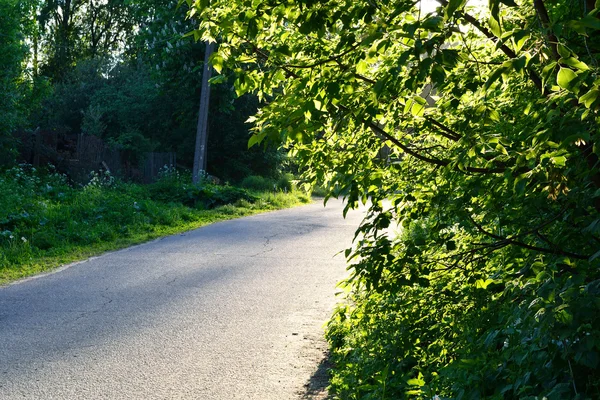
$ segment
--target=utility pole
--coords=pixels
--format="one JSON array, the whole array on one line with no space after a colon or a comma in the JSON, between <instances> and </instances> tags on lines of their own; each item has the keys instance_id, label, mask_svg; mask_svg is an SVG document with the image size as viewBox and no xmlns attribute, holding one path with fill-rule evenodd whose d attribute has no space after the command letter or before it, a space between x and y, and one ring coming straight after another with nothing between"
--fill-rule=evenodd
<instances>
[{"instance_id":1,"label":"utility pole","mask_svg":"<svg viewBox=\"0 0 600 400\"><path fill-rule=\"evenodd\" d=\"M210 97L210 90L208 82L211 76L212 70L209 60L214 48L214 43L206 42L204 65L202 77L200 101L197 127L192 181L194 184L198 184L200 180L200 172L206 170L207 141L208 135L208 113Z\"/></svg>"}]
</instances>

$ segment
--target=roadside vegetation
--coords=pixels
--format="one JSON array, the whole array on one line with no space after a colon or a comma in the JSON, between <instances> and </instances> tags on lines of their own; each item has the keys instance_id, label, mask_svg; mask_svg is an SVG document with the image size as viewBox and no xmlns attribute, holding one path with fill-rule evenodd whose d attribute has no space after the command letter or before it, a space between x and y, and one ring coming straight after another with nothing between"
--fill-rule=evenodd
<instances>
[{"instance_id":1,"label":"roadside vegetation","mask_svg":"<svg viewBox=\"0 0 600 400\"><path fill-rule=\"evenodd\" d=\"M259 99L254 94L236 98L231 81L219 78L224 85L210 85L210 102L200 113L199 104L203 93L205 46L186 36L198 23L185 18L187 9L175 0L92 1L0 0L0 283L36 273L60 264L217 221L307 202L310 198L293 188L293 163L279 146L248 149L249 125L244 122L257 110ZM191 174L178 171L192 171L211 174L193 186ZM201 130L199 121L206 113L208 119ZM205 160L201 165L195 165L196 158ZM170 167L158 173L163 164Z\"/></svg>"},{"instance_id":2,"label":"roadside vegetation","mask_svg":"<svg viewBox=\"0 0 600 400\"><path fill-rule=\"evenodd\" d=\"M346 198L347 210L367 203L368 212L347 255L351 274L345 285L347 296L327 327L333 355L332 392L343 399L599 399L600 395L600 0L530 0L384 0L209 0L108 0L100 1L0 0L0 123L0 165L8 170L0 177L0 281L38 272L52 265L223 219L308 201L294 190L287 172L293 172L305 186L319 185L318 194ZM156 182L153 168L166 156L173 165L204 172L241 186L215 185L216 179L191 186L190 179L165 170ZM84 181L80 177L100 167L121 175L123 182L102 173ZM23 161L38 166L52 162L61 173L15 166ZM203 148L206 165L192 165ZM213 66L216 75L209 77L204 58ZM155 182L145 186L125 182Z\"/></svg>"},{"instance_id":3,"label":"roadside vegetation","mask_svg":"<svg viewBox=\"0 0 600 400\"><path fill-rule=\"evenodd\" d=\"M350 274L344 286L348 294L327 327L333 362L331 393L341 399L549 399L600 399L600 1L588 0L573 2L563 0L415 1L330 0L326 1L213 0L191 2L194 17L202 21L194 34L202 40L219 42L212 63L227 76L234 75L237 94L253 93L267 99L252 118L254 134L249 143L280 142L294 155L305 182L321 183L326 195L346 198L347 210L364 202L368 211L347 254Z\"/></svg>"},{"instance_id":4,"label":"roadside vegetation","mask_svg":"<svg viewBox=\"0 0 600 400\"><path fill-rule=\"evenodd\" d=\"M199 185L191 185L189 174L182 174L172 169L164 168L155 184L144 185L121 182L107 173L93 173L88 183L83 186L71 183L66 175L54 171L52 167L37 170L29 165L20 165L0 173L0 273L0 284L50 269L64 263L83 259L93 255L195 228L214 222L282 208L291 207L309 202L310 196L291 187L286 191L271 187L265 190L246 189L228 185L217 185L205 180Z\"/></svg>"}]
</instances>

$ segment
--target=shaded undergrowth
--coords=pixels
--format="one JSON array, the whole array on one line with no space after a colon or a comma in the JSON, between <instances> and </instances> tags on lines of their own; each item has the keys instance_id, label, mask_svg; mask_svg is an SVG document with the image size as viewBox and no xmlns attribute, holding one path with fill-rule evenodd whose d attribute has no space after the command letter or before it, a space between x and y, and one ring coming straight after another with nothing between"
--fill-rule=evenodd
<instances>
[{"instance_id":1,"label":"shaded undergrowth","mask_svg":"<svg viewBox=\"0 0 600 400\"><path fill-rule=\"evenodd\" d=\"M93 174L89 183L84 186L72 185L64 175L48 170L39 171L29 166L20 166L0 173L0 270L0 284L50 269L62 264L153 239L199 227L214 222L297 205L311 201L309 196L299 191L282 192L252 191L226 185L216 185L206 181L198 185L188 184L189 178L174 171L165 170L157 182L150 185L143 185L120 182L108 174Z\"/></svg>"}]
</instances>

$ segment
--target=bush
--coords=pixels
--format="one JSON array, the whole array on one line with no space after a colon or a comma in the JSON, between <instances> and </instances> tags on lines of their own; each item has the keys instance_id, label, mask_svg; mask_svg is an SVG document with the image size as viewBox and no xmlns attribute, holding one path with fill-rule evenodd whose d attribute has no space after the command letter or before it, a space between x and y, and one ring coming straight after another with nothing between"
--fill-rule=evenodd
<instances>
[{"instance_id":1,"label":"bush","mask_svg":"<svg viewBox=\"0 0 600 400\"><path fill-rule=\"evenodd\" d=\"M242 181L241 186L248 189L260 191L272 191L277 187L276 182L270 179L255 175L252 175L247 177Z\"/></svg>"},{"instance_id":2,"label":"bush","mask_svg":"<svg viewBox=\"0 0 600 400\"><path fill-rule=\"evenodd\" d=\"M316 186L313 186L311 193L313 196L320 197L325 197L328 193L327 189L326 189L322 186L318 185L314 185Z\"/></svg>"},{"instance_id":3,"label":"bush","mask_svg":"<svg viewBox=\"0 0 600 400\"><path fill-rule=\"evenodd\" d=\"M290 173L285 173L278 179L276 185L278 190L281 190L287 192L294 190L295 186L293 181L295 180L294 176Z\"/></svg>"},{"instance_id":4,"label":"bush","mask_svg":"<svg viewBox=\"0 0 600 400\"><path fill-rule=\"evenodd\" d=\"M206 208L209 209L224 205L233 204L242 200L252 203L258 198L250 194L244 189L228 186L205 185L200 191L197 201Z\"/></svg>"},{"instance_id":5,"label":"bush","mask_svg":"<svg viewBox=\"0 0 600 400\"><path fill-rule=\"evenodd\" d=\"M148 189L151 199L157 201L165 203L180 203L189 207L197 207L205 209L209 209L228 204L232 204L240 200L245 200L249 202L254 202L256 198L243 189L230 186L221 186L211 183L206 179L202 180L199 185L195 185L191 184L189 174L181 174L176 169L165 167L159 174L159 178L155 183L148 185Z\"/></svg>"},{"instance_id":6,"label":"bush","mask_svg":"<svg viewBox=\"0 0 600 400\"><path fill-rule=\"evenodd\" d=\"M343 399L450 398L539 399L538 392L543 391L548 399L597 398L597 395L576 397L570 393L573 387L582 392L598 393L600 378L599 360L600 304L598 300L600 280L587 278L584 273L572 276L563 273L566 263L552 265L539 260L518 271L499 271L490 279L474 277L465 280L460 270L432 269L427 278L411 275L396 276L393 270L379 270L377 287L368 282L373 276L366 275L350 294L347 303L339 307L328 326L327 337L332 349L332 361L337 365L332 374L331 390ZM431 221L419 221L404 227L397 239L417 249L434 226ZM402 283L402 291L389 290L390 285L399 285L396 279ZM363 258L359 264L376 263L373 258ZM498 252L508 258L511 250L503 249ZM553 270L553 275L546 273L545 269Z\"/></svg>"},{"instance_id":7,"label":"bush","mask_svg":"<svg viewBox=\"0 0 600 400\"><path fill-rule=\"evenodd\" d=\"M242 181L241 186L248 189L259 191L279 191L290 192L295 189L294 178L293 174L289 173L284 173L276 180L255 175L248 176Z\"/></svg>"},{"instance_id":8,"label":"bush","mask_svg":"<svg viewBox=\"0 0 600 400\"><path fill-rule=\"evenodd\" d=\"M157 181L147 186L151 199L165 203L181 203L187 205L194 204L194 191L192 185L187 183L191 181L188 176L184 176L178 171L175 168L164 166L159 173Z\"/></svg>"}]
</instances>

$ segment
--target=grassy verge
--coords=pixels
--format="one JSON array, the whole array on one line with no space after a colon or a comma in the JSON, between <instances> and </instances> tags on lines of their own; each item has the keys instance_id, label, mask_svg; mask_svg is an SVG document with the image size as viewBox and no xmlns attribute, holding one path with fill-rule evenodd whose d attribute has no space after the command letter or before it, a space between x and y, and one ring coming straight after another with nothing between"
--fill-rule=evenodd
<instances>
[{"instance_id":1,"label":"grassy verge","mask_svg":"<svg viewBox=\"0 0 600 400\"><path fill-rule=\"evenodd\" d=\"M266 211L296 206L310 201L310 197L303 193L295 191L284 193L250 191L230 186L218 186L206 182L197 187L187 184L187 179L174 172L166 174L153 185L140 185L116 182L109 176L94 176L89 184L83 187L78 187L68 184L66 177L56 173L35 171L32 167L17 167L0 174L0 274L0 284L42 272L64 264L168 235L185 231L215 222L249 215Z\"/></svg>"}]
</instances>

